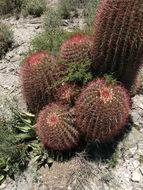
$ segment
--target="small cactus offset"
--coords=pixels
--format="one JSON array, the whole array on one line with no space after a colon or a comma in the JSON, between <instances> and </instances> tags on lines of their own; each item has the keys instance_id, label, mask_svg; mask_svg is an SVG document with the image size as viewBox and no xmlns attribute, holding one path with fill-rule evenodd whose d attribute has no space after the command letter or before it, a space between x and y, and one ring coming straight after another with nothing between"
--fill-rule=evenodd
<instances>
[{"instance_id":1,"label":"small cactus offset","mask_svg":"<svg viewBox=\"0 0 143 190\"><path fill-rule=\"evenodd\" d=\"M73 148L78 144L79 138L79 133L76 128L75 125L75 117L73 112L68 111L67 107L56 103L52 103L45 107L39 114L36 125L36 130L40 140L45 146L54 150L61 151L63 151L68 150Z\"/></svg>"},{"instance_id":2,"label":"small cactus offset","mask_svg":"<svg viewBox=\"0 0 143 190\"><path fill-rule=\"evenodd\" d=\"M87 140L96 141L98 141L102 143L105 142L112 140L120 131L124 126L128 117L130 104L129 103L129 97L127 93L125 88L120 84L116 83L112 83L107 81L103 78L99 78L99 79L94 80L88 84L88 86L84 89L83 90L78 99L76 103L76 115L77 125L82 134L86 137Z\"/></svg>"},{"instance_id":3,"label":"small cactus offset","mask_svg":"<svg viewBox=\"0 0 143 190\"><path fill-rule=\"evenodd\" d=\"M109 0L101 0L97 9L94 24L94 28L93 33L94 39L92 51L93 61L92 67L95 72L101 75L108 73L114 74L115 77L123 83L128 90L130 90L133 84L136 77L138 71L142 63L143 53L143 0L115 0L117 1Z\"/></svg>"},{"instance_id":4,"label":"small cactus offset","mask_svg":"<svg viewBox=\"0 0 143 190\"><path fill-rule=\"evenodd\" d=\"M85 62L86 61L91 60L91 53L92 41L93 41L91 36L83 34L77 33L75 33L68 38L62 43L59 54L59 58L66 64L71 63L80 63L84 64Z\"/></svg>"},{"instance_id":5,"label":"small cactus offset","mask_svg":"<svg viewBox=\"0 0 143 190\"><path fill-rule=\"evenodd\" d=\"M70 106L73 106L77 97L80 92L80 87L73 83L66 82L60 85L59 86L56 90L55 94L55 98L56 100L61 102L62 104L66 104Z\"/></svg>"},{"instance_id":6,"label":"small cactus offset","mask_svg":"<svg viewBox=\"0 0 143 190\"><path fill-rule=\"evenodd\" d=\"M50 88L51 85L53 80L53 76L52 75L54 67L55 62L55 58L47 52L45 51L39 51L33 53L26 58L22 64L22 66L20 72L20 76L22 91L23 96L28 106L33 113L37 113L41 108L51 102L53 97L52 92L52 90Z\"/></svg>"}]
</instances>

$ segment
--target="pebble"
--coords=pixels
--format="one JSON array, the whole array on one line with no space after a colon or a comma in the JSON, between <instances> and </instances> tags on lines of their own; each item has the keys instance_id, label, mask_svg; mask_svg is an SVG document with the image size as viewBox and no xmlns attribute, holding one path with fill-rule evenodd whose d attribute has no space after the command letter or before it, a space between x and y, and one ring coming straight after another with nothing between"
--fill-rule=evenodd
<instances>
[{"instance_id":1,"label":"pebble","mask_svg":"<svg viewBox=\"0 0 143 190\"><path fill-rule=\"evenodd\" d=\"M132 163L135 169L139 167L140 166L140 162L138 160L134 160Z\"/></svg>"},{"instance_id":2,"label":"pebble","mask_svg":"<svg viewBox=\"0 0 143 190\"><path fill-rule=\"evenodd\" d=\"M131 180L134 182L140 182L141 178L141 176L139 172L138 171L134 171L132 174Z\"/></svg>"},{"instance_id":3,"label":"pebble","mask_svg":"<svg viewBox=\"0 0 143 190\"><path fill-rule=\"evenodd\" d=\"M12 62L15 62L20 60L21 56L17 55L9 60Z\"/></svg>"},{"instance_id":4,"label":"pebble","mask_svg":"<svg viewBox=\"0 0 143 190\"><path fill-rule=\"evenodd\" d=\"M6 187L6 183L2 183L4 184L0 185L0 190L2 190Z\"/></svg>"}]
</instances>

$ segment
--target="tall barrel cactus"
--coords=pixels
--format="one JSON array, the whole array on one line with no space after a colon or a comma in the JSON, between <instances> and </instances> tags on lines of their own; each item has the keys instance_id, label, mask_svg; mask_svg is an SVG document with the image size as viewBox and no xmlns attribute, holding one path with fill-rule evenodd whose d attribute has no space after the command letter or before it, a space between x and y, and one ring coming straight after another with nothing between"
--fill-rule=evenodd
<instances>
[{"instance_id":1,"label":"tall barrel cactus","mask_svg":"<svg viewBox=\"0 0 143 190\"><path fill-rule=\"evenodd\" d=\"M45 146L54 150L61 151L70 150L68 149L74 148L77 144L79 140L79 133L76 128L75 125L75 117L73 113L69 111L68 111L67 107L56 103L52 103L45 107L39 114L36 125L36 130L39 137L41 141Z\"/></svg>"},{"instance_id":2,"label":"tall barrel cactus","mask_svg":"<svg viewBox=\"0 0 143 190\"><path fill-rule=\"evenodd\" d=\"M109 141L113 139L120 131L124 126L129 114L129 97L127 93L125 88L120 84L116 83L112 83L107 81L103 78L99 78L89 83L81 93L76 103L76 115L77 125L83 136L85 136L87 140L103 142Z\"/></svg>"},{"instance_id":3,"label":"tall barrel cactus","mask_svg":"<svg viewBox=\"0 0 143 190\"><path fill-rule=\"evenodd\" d=\"M93 69L96 73L103 74L107 72L112 73L123 83L129 91L136 77L138 71L142 63L143 51L143 0L115 0L117 1L109 0L100 0L99 6L98 6L94 23L94 27L93 31L94 39L92 51L93 59Z\"/></svg>"},{"instance_id":4,"label":"tall barrel cactus","mask_svg":"<svg viewBox=\"0 0 143 190\"><path fill-rule=\"evenodd\" d=\"M61 45L60 51L59 54L59 58L64 61L65 64L72 63L80 63L84 64L87 61L91 60L91 51L92 43L93 41L91 36L83 34L77 33L75 33L65 40Z\"/></svg>"},{"instance_id":5,"label":"tall barrel cactus","mask_svg":"<svg viewBox=\"0 0 143 190\"><path fill-rule=\"evenodd\" d=\"M20 76L22 91L23 96L28 106L33 113L37 113L43 106L47 105L51 101L53 97L51 87L53 79L53 71L55 62L55 58L47 52L45 51L37 51L39 52L35 52L30 55L23 61L22 66L20 72Z\"/></svg>"}]
</instances>

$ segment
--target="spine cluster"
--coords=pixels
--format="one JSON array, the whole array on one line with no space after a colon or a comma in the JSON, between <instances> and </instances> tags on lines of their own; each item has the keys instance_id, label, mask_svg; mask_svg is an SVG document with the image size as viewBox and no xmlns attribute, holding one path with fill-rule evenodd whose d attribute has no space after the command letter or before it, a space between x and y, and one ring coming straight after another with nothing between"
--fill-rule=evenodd
<instances>
[{"instance_id":1,"label":"spine cluster","mask_svg":"<svg viewBox=\"0 0 143 190\"><path fill-rule=\"evenodd\" d=\"M76 113L77 125L79 129L83 135L88 140L103 142L109 141L113 139L120 131L124 126L128 117L130 104L129 103L129 97L127 93L127 92L123 86L117 83L111 83L102 78L100 78L89 83L85 89L83 89L76 103Z\"/></svg>"},{"instance_id":2,"label":"spine cluster","mask_svg":"<svg viewBox=\"0 0 143 190\"><path fill-rule=\"evenodd\" d=\"M96 73L100 73L101 75L105 73L113 73L115 77L123 83L129 91L136 77L138 71L142 63L143 53L143 11L142 7L143 5L143 0L118 0L114 1L110 0L101 0L97 9L94 24L94 29L93 31L94 39L92 51L93 57L93 69Z\"/></svg>"},{"instance_id":3,"label":"spine cluster","mask_svg":"<svg viewBox=\"0 0 143 190\"><path fill-rule=\"evenodd\" d=\"M54 62L55 58L48 53L44 51L39 51L41 52L36 52L27 57L23 62L22 65L20 72L20 76L22 91L23 96L28 106L33 113L37 113L41 108L47 104L52 101L53 97L51 88L50 87L52 84L53 78Z\"/></svg>"},{"instance_id":4,"label":"spine cluster","mask_svg":"<svg viewBox=\"0 0 143 190\"><path fill-rule=\"evenodd\" d=\"M40 139L43 143L46 146L54 150L62 151L70 149L75 147L76 146L77 146L79 139L79 133L75 125L75 118L73 113L69 111L68 111L67 107L64 106L59 104L60 105L53 103L47 106L40 112L37 120L36 129L38 135Z\"/></svg>"}]
</instances>

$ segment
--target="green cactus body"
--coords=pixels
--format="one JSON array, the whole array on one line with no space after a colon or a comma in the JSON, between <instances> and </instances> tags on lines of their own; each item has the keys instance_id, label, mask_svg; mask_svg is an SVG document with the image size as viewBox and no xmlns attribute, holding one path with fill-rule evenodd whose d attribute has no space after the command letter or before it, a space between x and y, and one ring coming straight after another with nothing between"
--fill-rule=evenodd
<instances>
[{"instance_id":1,"label":"green cactus body","mask_svg":"<svg viewBox=\"0 0 143 190\"><path fill-rule=\"evenodd\" d=\"M80 87L73 83L65 82L67 83L64 83L60 85L59 86L56 90L55 94L55 98L56 100L61 102L62 104L66 104L70 106L73 106L77 97L80 92Z\"/></svg>"},{"instance_id":2,"label":"green cactus body","mask_svg":"<svg viewBox=\"0 0 143 190\"><path fill-rule=\"evenodd\" d=\"M92 37L84 34L76 33L67 38L63 43L62 43L59 54L59 58L64 61L65 64L72 63L85 63L85 61L91 60L91 53L92 41L93 43Z\"/></svg>"},{"instance_id":3,"label":"green cactus body","mask_svg":"<svg viewBox=\"0 0 143 190\"><path fill-rule=\"evenodd\" d=\"M93 46L92 50L93 62L92 67L95 73L102 75L106 73L111 73L123 83L129 91L134 81L137 73L142 63L141 58L142 60L143 54L143 0L101 0L97 9L94 24L93 34L94 38Z\"/></svg>"},{"instance_id":4,"label":"green cactus body","mask_svg":"<svg viewBox=\"0 0 143 190\"><path fill-rule=\"evenodd\" d=\"M37 113L41 108L51 102L53 98L52 91L49 87L50 87L53 80L53 71L55 62L55 58L45 51L38 51L40 52L35 52L26 58L22 64L22 66L20 72L20 79L21 83L22 91L23 96L28 106L33 113Z\"/></svg>"},{"instance_id":5,"label":"green cactus body","mask_svg":"<svg viewBox=\"0 0 143 190\"><path fill-rule=\"evenodd\" d=\"M106 142L112 140L120 131L124 126L129 114L129 97L126 91L126 90L121 84L108 82L103 78L99 78L89 83L86 88L82 91L76 103L76 115L77 125L82 134L86 137L87 140L103 142Z\"/></svg>"},{"instance_id":6,"label":"green cactus body","mask_svg":"<svg viewBox=\"0 0 143 190\"><path fill-rule=\"evenodd\" d=\"M56 103L52 103L45 107L39 114L36 125L36 130L40 140L45 146L54 150L61 151L63 151L68 150L73 148L78 144L79 138L79 134L76 128L75 127L75 117L73 113L73 112L68 111L67 107Z\"/></svg>"}]
</instances>

